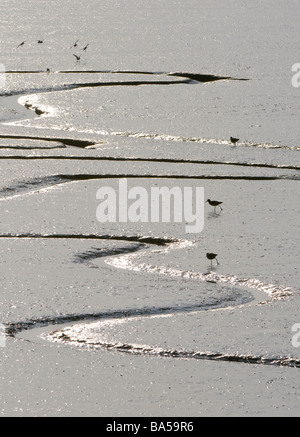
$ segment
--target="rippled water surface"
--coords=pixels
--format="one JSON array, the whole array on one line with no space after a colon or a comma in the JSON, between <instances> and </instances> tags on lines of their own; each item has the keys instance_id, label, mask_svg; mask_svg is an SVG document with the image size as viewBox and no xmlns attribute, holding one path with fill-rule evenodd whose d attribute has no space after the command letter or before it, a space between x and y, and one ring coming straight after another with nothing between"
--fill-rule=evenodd
<instances>
[{"instance_id":1,"label":"rippled water surface","mask_svg":"<svg viewBox=\"0 0 300 437\"><path fill-rule=\"evenodd\" d=\"M221 1L150 2L125 1L109 3L91 0L83 10L80 2L4 0L1 4L1 50L6 71L5 84L0 90L0 209L1 320L6 332L6 346L0 349L3 368L1 379L1 412L3 416L115 415L298 415L299 388L295 384L300 367L299 349L292 344L292 326L299 322L299 172L300 168L299 91L291 85L291 66L297 62L299 7L294 1L287 8L279 2L253 2ZM204 187L205 198L223 201L221 212L205 203L203 232L187 234L186 223L119 222L99 223L96 217L98 189L106 185L118 190L120 179L127 179L129 188L177 187ZM218 254L219 265L206 259L207 251ZM240 138L235 146L230 140L231 136Z\"/></svg>"}]
</instances>

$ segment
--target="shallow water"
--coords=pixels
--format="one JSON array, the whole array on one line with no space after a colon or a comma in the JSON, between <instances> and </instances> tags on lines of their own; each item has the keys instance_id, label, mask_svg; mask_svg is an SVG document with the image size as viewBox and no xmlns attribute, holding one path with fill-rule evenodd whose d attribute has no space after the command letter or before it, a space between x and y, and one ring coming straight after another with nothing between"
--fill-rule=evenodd
<instances>
[{"instance_id":1,"label":"shallow water","mask_svg":"<svg viewBox=\"0 0 300 437\"><path fill-rule=\"evenodd\" d=\"M0 156L1 178L0 244L2 277L1 320L7 330L6 347L0 349L3 365L1 412L3 416L106 415L297 415L299 391L294 382L299 368L299 349L292 345L292 326L299 321L299 151L300 143L298 89L292 88L289 65L297 62L295 36L299 7L284 8L268 1L262 6L231 1L225 6L218 1L205 2L205 15L198 1L178 2L171 7L156 0L146 5L124 1L109 5L93 0L82 14L76 13L77 2L57 2L55 11L49 2L21 2L10 1L11 14L1 29L9 38L6 48L2 42L7 79L0 97ZM105 185L117 189L120 178L127 178L129 187L141 186L150 192L154 186L204 188L205 197L224 201L221 214L205 204L203 232L187 235L185 223L98 223L96 191ZM82 60L77 63L70 48L79 37ZM221 265L211 265L204 254L216 252ZM230 136L241 138L235 146L230 141ZM162 17L169 11L167 27ZM6 0L0 6L2 13L8 4ZM19 27L21 13L26 26ZM13 370L17 358L19 371ZM68 15L68 27L62 25ZM90 41L85 53L82 49Z\"/></svg>"}]
</instances>

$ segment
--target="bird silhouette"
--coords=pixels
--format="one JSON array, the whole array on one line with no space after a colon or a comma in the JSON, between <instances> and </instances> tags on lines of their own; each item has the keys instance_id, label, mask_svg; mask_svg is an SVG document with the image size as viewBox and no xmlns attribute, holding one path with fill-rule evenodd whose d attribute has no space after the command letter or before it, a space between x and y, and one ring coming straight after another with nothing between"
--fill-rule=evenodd
<instances>
[{"instance_id":1,"label":"bird silhouette","mask_svg":"<svg viewBox=\"0 0 300 437\"><path fill-rule=\"evenodd\" d=\"M86 51L90 44L88 43L83 49L83 51Z\"/></svg>"},{"instance_id":2,"label":"bird silhouette","mask_svg":"<svg viewBox=\"0 0 300 437\"><path fill-rule=\"evenodd\" d=\"M43 41L42 40L38 40L37 43L39 44L43 44Z\"/></svg>"},{"instance_id":3,"label":"bird silhouette","mask_svg":"<svg viewBox=\"0 0 300 437\"><path fill-rule=\"evenodd\" d=\"M75 54L72 55L78 60L76 61L80 61L81 57Z\"/></svg>"},{"instance_id":4,"label":"bird silhouette","mask_svg":"<svg viewBox=\"0 0 300 437\"><path fill-rule=\"evenodd\" d=\"M39 115L45 114L43 113L45 112L38 108L36 108L34 109L36 114Z\"/></svg>"},{"instance_id":5,"label":"bird silhouette","mask_svg":"<svg viewBox=\"0 0 300 437\"><path fill-rule=\"evenodd\" d=\"M217 259L217 256L219 255L212 253L206 253L207 260L208 258L211 262L211 266L212 268L212 263L213 259L216 259L217 265L219 265L219 263Z\"/></svg>"},{"instance_id":6,"label":"bird silhouette","mask_svg":"<svg viewBox=\"0 0 300 437\"><path fill-rule=\"evenodd\" d=\"M17 48L18 48L24 45L26 41L24 41L18 45Z\"/></svg>"},{"instance_id":7,"label":"bird silhouette","mask_svg":"<svg viewBox=\"0 0 300 437\"><path fill-rule=\"evenodd\" d=\"M70 49L75 48L78 46L79 38L70 48Z\"/></svg>"},{"instance_id":8,"label":"bird silhouette","mask_svg":"<svg viewBox=\"0 0 300 437\"><path fill-rule=\"evenodd\" d=\"M215 201L208 199L207 200L206 202L207 202L212 206L214 207L214 212L216 212L216 207L219 206L221 212L223 210L221 206L220 205L224 202Z\"/></svg>"},{"instance_id":9,"label":"bird silhouette","mask_svg":"<svg viewBox=\"0 0 300 437\"><path fill-rule=\"evenodd\" d=\"M238 138L230 137L230 141L234 144L235 144L240 140Z\"/></svg>"}]
</instances>

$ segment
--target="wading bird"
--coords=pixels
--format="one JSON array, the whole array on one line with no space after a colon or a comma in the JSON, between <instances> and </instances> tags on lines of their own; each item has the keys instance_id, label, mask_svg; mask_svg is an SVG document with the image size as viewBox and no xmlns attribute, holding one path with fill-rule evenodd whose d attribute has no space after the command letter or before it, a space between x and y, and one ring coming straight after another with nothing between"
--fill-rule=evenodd
<instances>
[{"instance_id":1,"label":"wading bird","mask_svg":"<svg viewBox=\"0 0 300 437\"><path fill-rule=\"evenodd\" d=\"M207 201L205 202L207 202L212 206L214 207L214 211L216 214L216 207L219 206L221 212L223 210L221 206L220 205L224 202L214 201L213 201L209 199L207 199Z\"/></svg>"},{"instance_id":2,"label":"wading bird","mask_svg":"<svg viewBox=\"0 0 300 437\"><path fill-rule=\"evenodd\" d=\"M208 258L211 262L211 266L212 268L212 263L213 259L216 259L217 265L219 265L219 263L217 259L217 256L219 255L212 253L206 253L207 260Z\"/></svg>"},{"instance_id":3,"label":"wading bird","mask_svg":"<svg viewBox=\"0 0 300 437\"><path fill-rule=\"evenodd\" d=\"M230 137L230 141L234 144L235 144L240 140L238 138Z\"/></svg>"}]
</instances>

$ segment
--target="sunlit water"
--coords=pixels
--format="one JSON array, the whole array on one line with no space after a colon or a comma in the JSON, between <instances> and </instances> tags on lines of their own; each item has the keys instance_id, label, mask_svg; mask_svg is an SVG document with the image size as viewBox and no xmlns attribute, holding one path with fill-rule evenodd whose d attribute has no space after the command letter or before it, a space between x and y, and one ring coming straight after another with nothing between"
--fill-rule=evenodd
<instances>
[{"instance_id":1,"label":"sunlit water","mask_svg":"<svg viewBox=\"0 0 300 437\"><path fill-rule=\"evenodd\" d=\"M3 293L3 319L10 335L38 327L53 327L53 333L43 334L44 340L89 348L173 358L190 358L295 367L299 367L299 352L285 343L290 329L291 307L296 313L299 306L299 148L299 104L285 67L289 57L280 66L258 46L255 60L249 60L249 52L243 50L239 62L230 57L220 65L207 54L201 53L201 62L191 60L198 49L192 33L173 50L167 29L161 29L165 54L156 58L158 42L153 31L148 28L144 50L133 49L128 41L129 29L125 27L123 40L102 38L100 49L95 17L90 21L90 10L83 11L84 42L80 40L82 60L76 62L71 49L74 40L64 27L50 22L42 51L36 42L45 22L44 13L35 5L41 20L33 38L30 26L18 31L5 49L6 79L0 98L1 217L0 238L3 249L3 266L12 266L11 247L18 247L19 266L28 267L28 279L13 279L13 268L5 269ZM223 211L218 214L206 204L204 231L196 235L185 233L184 224L120 223L99 224L96 219L96 192L103 184L115 187L120 178L127 178L132 186L138 185L149 189L153 186L204 187L205 196L223 201ZM245 331L232 333L238 352L234 354L229 343L218 344L212 333L215 323L231 331L225 320L232 313L237 319L242 311L249 326L257 319L265 320L280 340L264 341L254 328L250 352L244 344ZM103 5L101 11L107 19L106 35L115 35L114 23L116 15L121 22L133 12ZM37 286L33 259L40 259L43 280L39 289L43 290L48 282L53 287L46 296L41 292L39 309L31 294ZM198 2L190 1L190 10L178 2L175 12L198 29L198 20L193 21L193 11L198 11ZM204 312L212 332L194 332L193 325ZM215 36L206 22L204 35L210 35L210 49L221 59L222 50L216 51ZM205 256L207 251L217 252L221 264L213 267ZM61 23L71 7L67 1L57 19ZM136 25L137 33L143 26L145 17L141 10ZM243 35L243 26L236 25L230 31ZM146 16L154 18L154 9L147 5ZM177 344L173 334L177 329L183 334ZM231 135L240 137L236 146L229 141ZM284 335L279 322L282 316L281 307L284 315ZM291 24L292 11L282 21ZM16 4L12 10L12 18L19 14ZM200 343L196 349L191 346L191 338ZM11 17L6 31L10 34L13 21ZM187 35L189 26L184 25L181 35ZM77 289L73 299L66 290ZM22 39L27 43L18 48L16 42ZM48 272L49 262L58 273ZM291 44L290 53L295 55L295 47ZM280 48L285 46L280 33ZM90 40L90 46L83 52L83 48ZM54 331L57 324L66 325ZM110 47L118 47L113 55ZM20 3L25 14L25 2ZM272 75L276 64L277 76Z\"/></svg>"}]
</instances>

